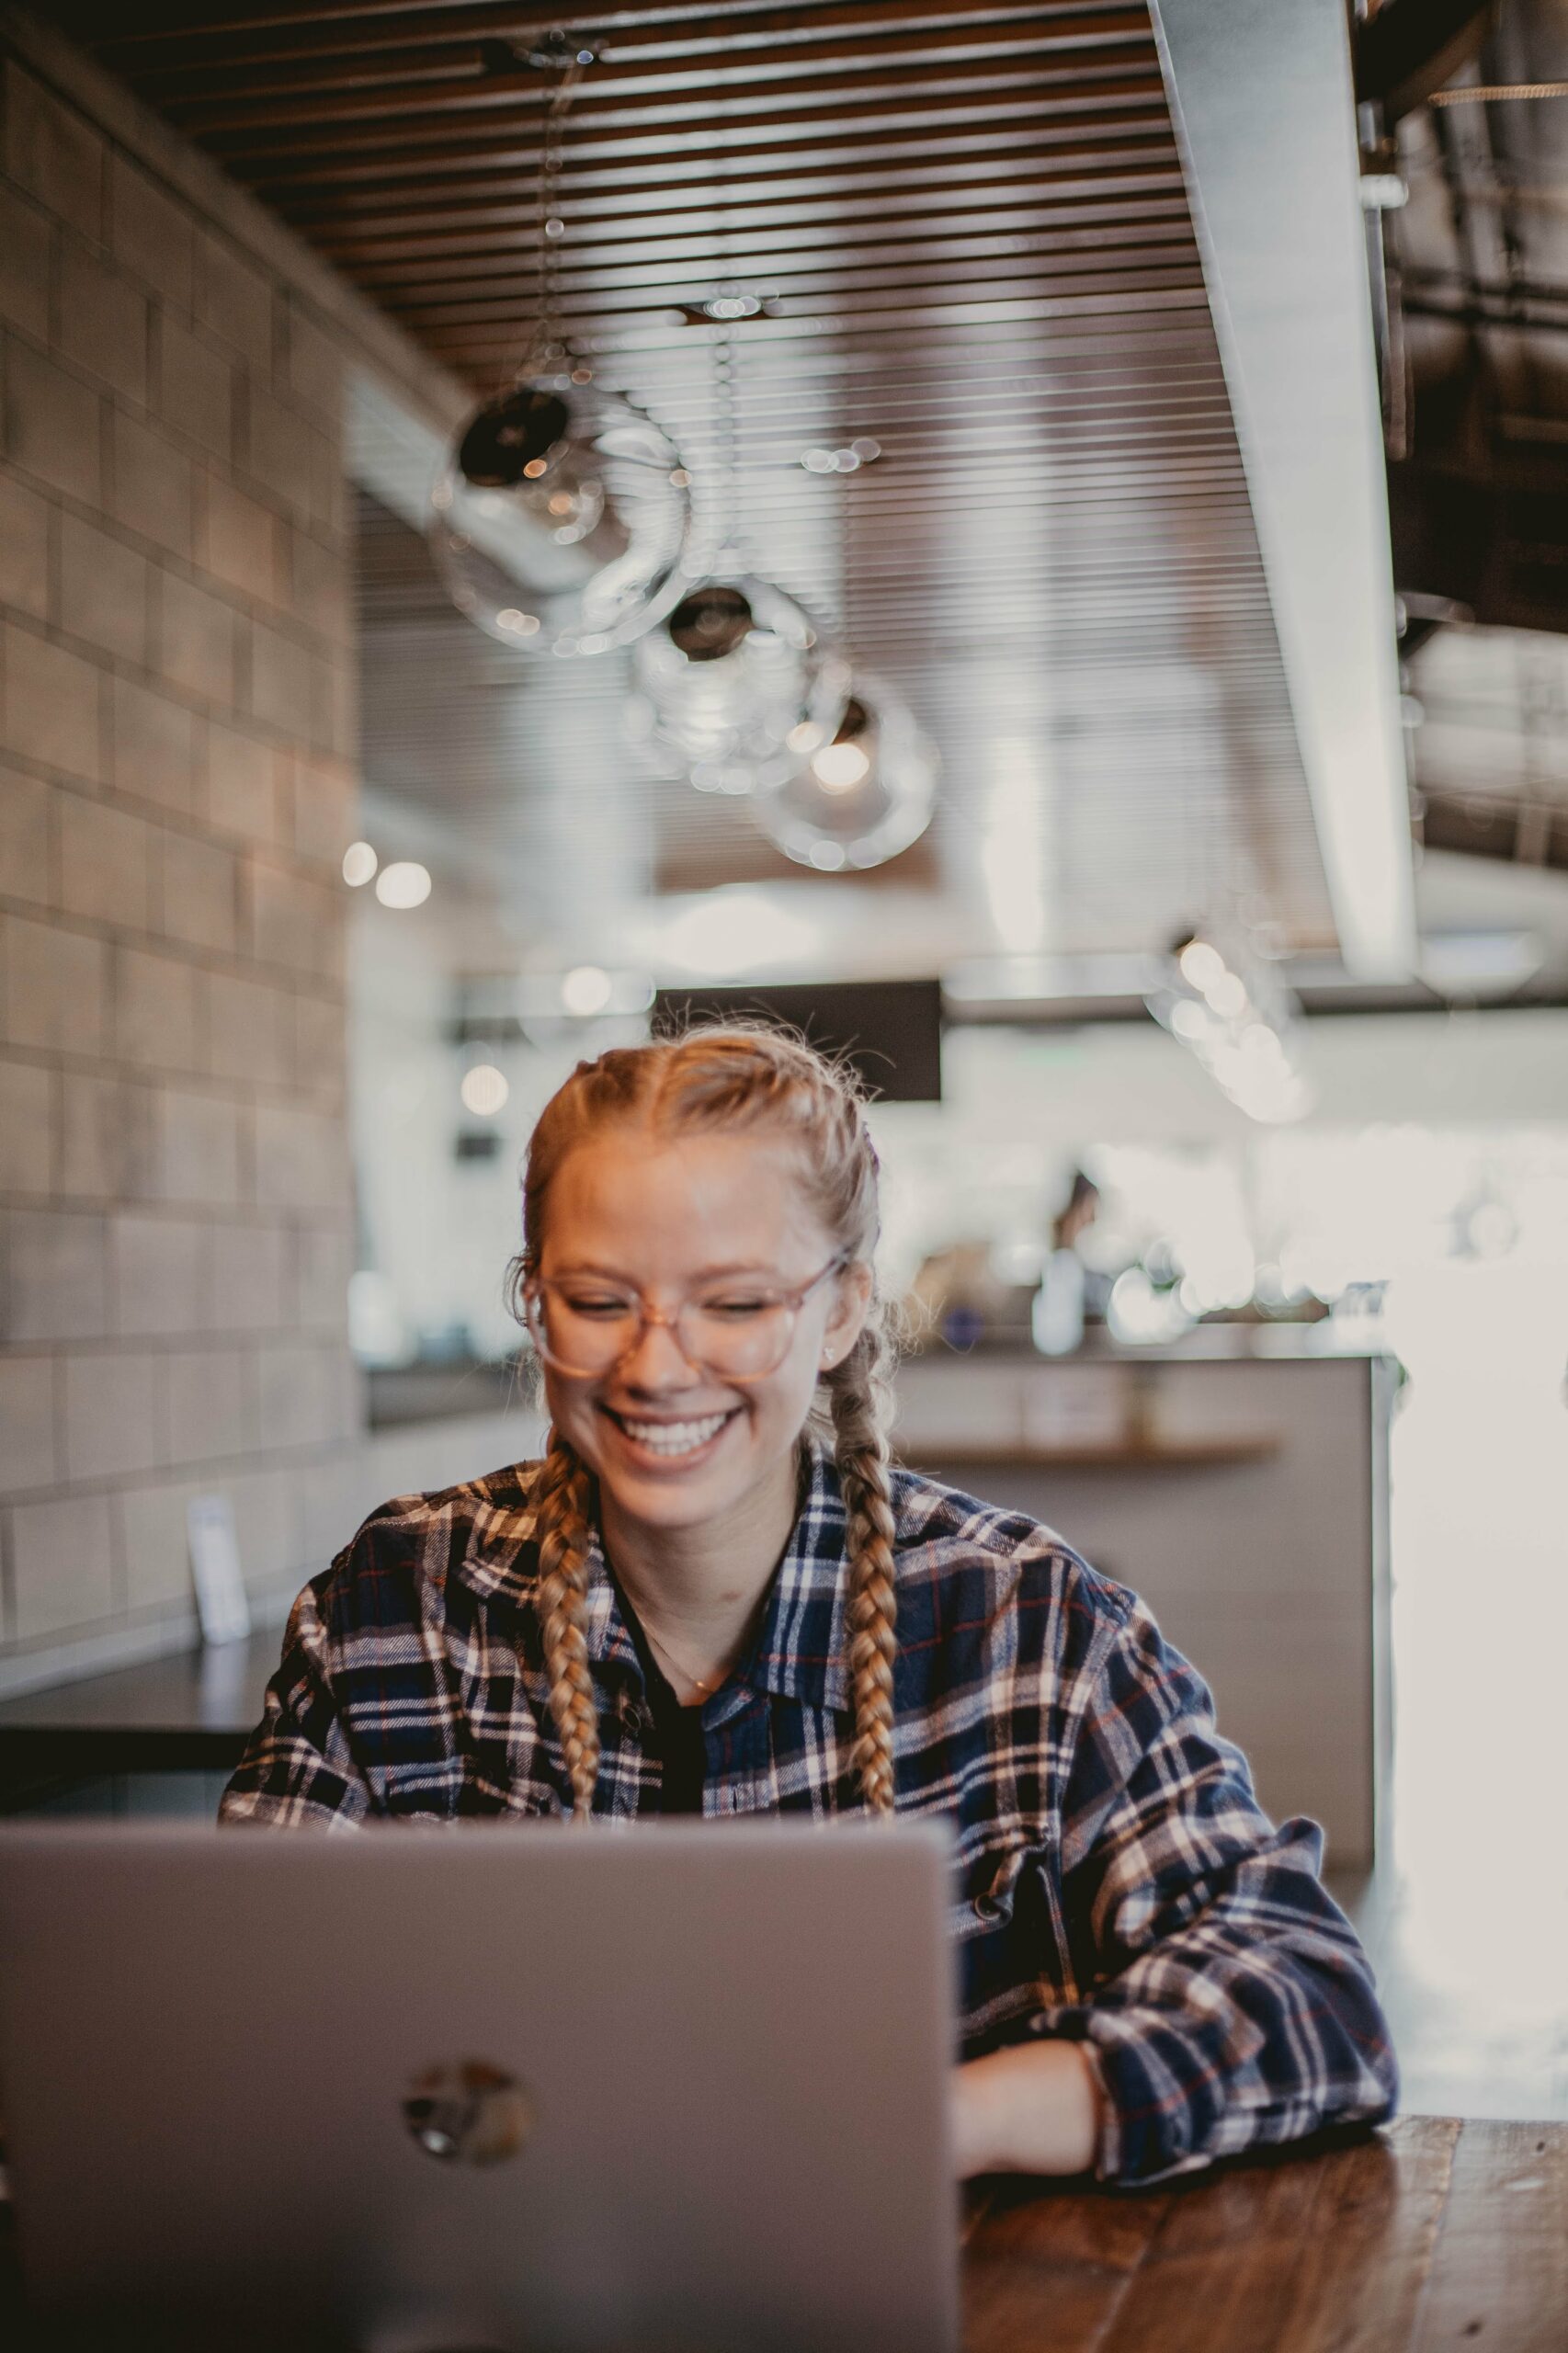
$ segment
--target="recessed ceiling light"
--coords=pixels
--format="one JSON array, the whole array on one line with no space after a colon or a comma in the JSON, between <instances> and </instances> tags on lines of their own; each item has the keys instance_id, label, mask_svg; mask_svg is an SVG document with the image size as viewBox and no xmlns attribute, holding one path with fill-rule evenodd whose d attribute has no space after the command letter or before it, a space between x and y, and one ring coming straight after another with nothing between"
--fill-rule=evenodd
<instances>
[{"instance_id":1,"label":"recessed ceiling light","mask_svg":"<svg viewBox=\"0 0 1568 2353\"><path fill-rule=\"evenodd\" d=\"M869 437L859 437L847 445L834 449L813 444L801 453L800 462L807 471L821 474L851 473L881 458L883 453L881 443Z\"/></svg>"},{"instance_id":2,"label":"recessed ceiling light","mask_svg":"<svg viewBox=\"0 0 1568 2353\"><path fill-rule=\"evenodd\" d=\"M430 894L433 881L428 871L422 864L412 861L396 861L383 868L377 878L375 886L377 898L387 907L400 911L412 909L423 904Z\"/></svg>"},{"instance_id":3,"label":"recessed ceiling light","mask_svg":"<svg viewBox=\"0 0 1568 2353\"><path fill-rule=\"evenodd\" d=\"M613 991L613 983L608 972L597 966L585 965L571 969L561 982L561 1003L566 1012L583 1017L591 1017L604 1010L610 1001Z\"/></svg>"},{"instance_id":4,"label":"recessed ceiling light","mask_svg":"<svg viewBox=\"0 0 1568 2353\"><path fill-rule=\"evenodd\" d=\"M509 1085L504 1074L493 1064L480 1063L466 1071L460 1086L460 1097L465 1108L476 1117L492 1118L504 1108L509 1097Z\"/></svg>"}]
</instances>

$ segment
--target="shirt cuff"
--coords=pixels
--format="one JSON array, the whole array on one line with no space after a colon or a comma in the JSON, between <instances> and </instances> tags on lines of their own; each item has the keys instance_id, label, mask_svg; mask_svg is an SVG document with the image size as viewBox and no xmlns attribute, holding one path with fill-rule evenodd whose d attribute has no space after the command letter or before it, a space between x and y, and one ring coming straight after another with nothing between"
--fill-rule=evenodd
<instances>
[{"instance_id":1,"label":"shirt cuff","mask_svg":"<svg viewBox=\"0 0 1568 2353\"><path fill-rule=\"evenodd\" d=\"M1094 2173L1099 2182L1148 2185L1206 2167L1212 2160L1200 2144L1220 2107L1214 2085L1206 2080L1207 2098L1198 2102L1188 2083L1194 2071L1194 2056L1166 2025L1085 2006L1054 2008L1036 2015L1028 2022L1032 2034L1075 2042L1083 2050L1100 2093L1100 2118Z\"/></svg>"}]
</instances>

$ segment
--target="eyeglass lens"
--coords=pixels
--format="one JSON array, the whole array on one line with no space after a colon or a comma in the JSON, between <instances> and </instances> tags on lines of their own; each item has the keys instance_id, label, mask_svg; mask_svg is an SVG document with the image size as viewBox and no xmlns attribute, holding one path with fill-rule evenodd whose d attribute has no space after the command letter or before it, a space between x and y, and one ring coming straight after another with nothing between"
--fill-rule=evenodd
<instances>
[{"instance_id":1,"label":"eyeglass lens","mask_svg":"<svg viewBox=\"0 0 1568 2353\"><path fill-rule=\"evenodd\" d=\"M528 1324L540 1353L561 1370L596 1376L609 1371L637 1346L646 1321L642 1302L634 1296L602 1293L577 1297L543 1285L530 1301ZM760 1300L731 1302L686 1300L673 1320L675 1337L688 1361L730 1378L756 1378L776 1370L788 1352L797 1313L792 1302Z\"/></svg>"}]
</instances>

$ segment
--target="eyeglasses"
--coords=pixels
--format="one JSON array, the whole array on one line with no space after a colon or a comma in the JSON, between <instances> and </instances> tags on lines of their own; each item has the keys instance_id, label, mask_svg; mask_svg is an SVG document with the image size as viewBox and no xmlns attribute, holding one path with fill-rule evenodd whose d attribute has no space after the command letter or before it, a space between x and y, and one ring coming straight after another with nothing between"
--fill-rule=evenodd
<instances>
[{"instance_id":1,"label":"eyeglasses","mask_svg":"<svg viewBox=\"0 0 1568 2353\"><path fill-rule=\"evenodd\" d=\"M576 1378L600 1378L611 1372L634 1351L652 1324L666 1327L690 1366L730 1382L757 1381L778 1369L789 1353L801 1308L811 1293L848 1262L840 1256L797 1290L744 1279L717 1283L685 1297L671 1314L653 1308L637 1289L588 1278L531 1279L524 1292L525 1324L541 1358L556 1371Z\"/></svg>"}]
</instances>

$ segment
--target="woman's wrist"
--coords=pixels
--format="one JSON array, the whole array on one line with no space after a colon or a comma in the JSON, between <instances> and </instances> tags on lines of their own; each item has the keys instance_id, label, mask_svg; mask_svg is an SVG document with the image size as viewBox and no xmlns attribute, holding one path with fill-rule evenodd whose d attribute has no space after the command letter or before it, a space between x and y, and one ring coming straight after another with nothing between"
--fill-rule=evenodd
<instances>
[{"instance_id":1,"label":"woman's wrist","mask_svg":"<svg viewBox=\"0 0 1568 2353\"><path fill-rule=\"evenodd\" d=\"M1080 2044L1058 2040L1044 2040L1009 2047L956 2069L954 2079L955 2157L960 2178L991 2171L1066 2175L1085 2171L1093 2165L1098 2146L1103 2095L1093 2063Z\"/></svg>"}]
</instances>

